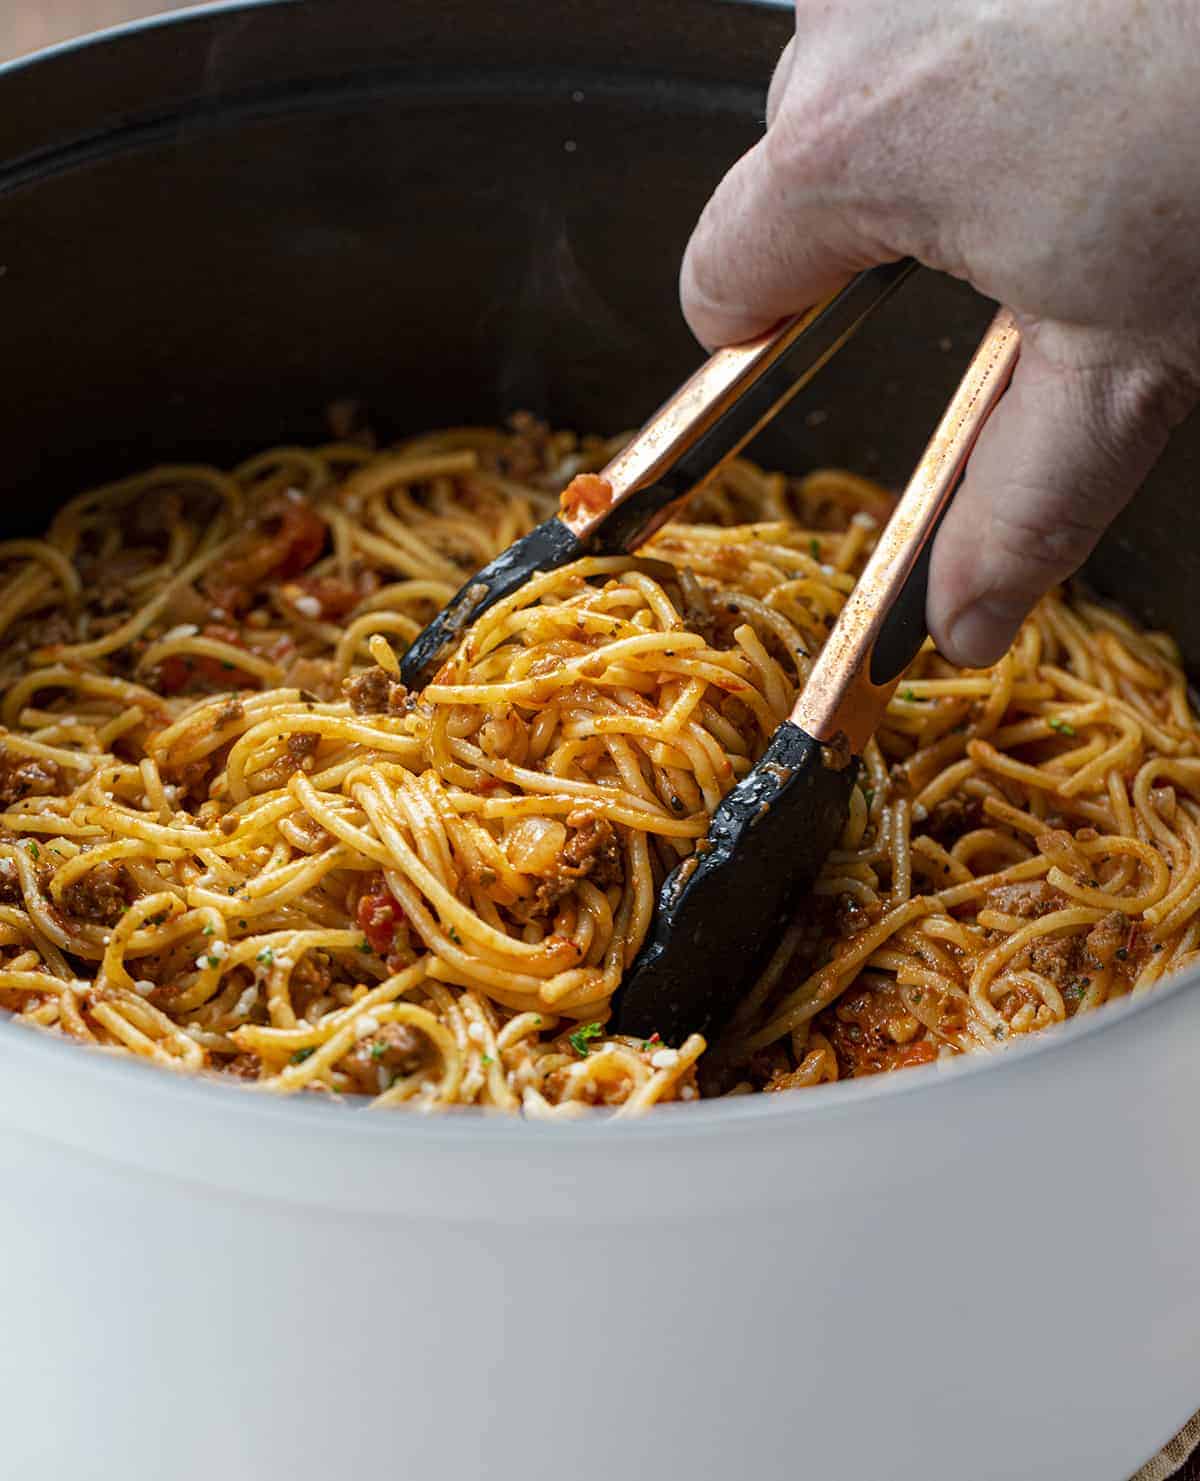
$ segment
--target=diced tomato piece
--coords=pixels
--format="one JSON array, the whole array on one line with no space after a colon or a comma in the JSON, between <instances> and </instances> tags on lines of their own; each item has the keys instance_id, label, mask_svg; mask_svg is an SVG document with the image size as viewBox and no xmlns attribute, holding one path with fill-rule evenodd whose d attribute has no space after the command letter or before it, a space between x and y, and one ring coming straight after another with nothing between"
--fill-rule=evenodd
<instances>
[{"instance_id":1,"label":"diced tomato piece","mask_svg":"<svg viewBox=\"0 0 1200 1481\"><path fill-rule=\"evenodd\" d=\"M586 517L591 517L607 510L611 503L613 492L611 484L601 476L589 473L575 475L560 497L560 511L569 520L578 510Z\"/></svg>"},{"instance_id":2,"label":"diced tomato piece","mask_svg":"<svg viewBox=\"0 0 1200 1481\"><path fill-rule=\"evenodd\" d=\"M227 560L208 574L202 584L207 595L226 611L237 614L248 606L255 591L265 582L290 579L309 567L325 547L327 532L326 522L304 499L284 495L266 510L255 528L239 539Z\"/></svg>"},{"instance_id":3,"label":"diced tomato piece","mask_svg":"<svg viewBox=\"0 0 1200 1481\"><path fill-rule=\"evenodd\" d=\"M350 582L331 576L310 576L297 583L303 593L312 597L319 603L323 619L336 621L347 616L359 603L367 593L367 589L363 589Z\"/></svg>"},{"instance_id":4,"label":"diced tomato piece","mask_svg":"<svg viewBox=\"0 0 1200 1481\"><path fill-rule=\"evenodd\" d=\"M166 695L175 695L189 689L203 688L219 690L229 688L234 675L220 662L210 657L187 658L180 656L171 656L163 661L159 669L159 686Z\"/></svg>"},{"instance_id":5,"label":"diced tomato piece","mask_svg":"<svg viewBox=\"0 0 1200 1481\"><path fill-rule=\"evenodd\" d=\"M383 955L391 948L397 929L404 919L404 911L384 885L380 884L376 889L360 897L356 914L357 922L367 941L375 952Z\"/></svg>"},{"instance_id":6,"label":"diced tomato piece","mask_svg":"<svg viewBox=\"0 0 1200 1481\"><path fill-rule=\"evenodd\" d=\"M191 689L206 689L220 691L236 686L239 681L239 670L221 660L208 656L174 655L164 660L159 667L159 686L164 693L172 695ZM242 648L247 647L237 630L227 625L208 624L201 631L202 636Z\"/></svg>"},{"instance_id":7,"label":"diced tomato piece","mask_svg":"<svg viewBox=\"0 0 1200 1481\"><path fill-rule=\"evenodd\" d=\"M327 533L326 523L307 502L289 501L284 506L282 523L277 537L282 553L275 575L280 579L287 579L297 575L313 563L324 547Z\"/></svg>"}]
</instances>

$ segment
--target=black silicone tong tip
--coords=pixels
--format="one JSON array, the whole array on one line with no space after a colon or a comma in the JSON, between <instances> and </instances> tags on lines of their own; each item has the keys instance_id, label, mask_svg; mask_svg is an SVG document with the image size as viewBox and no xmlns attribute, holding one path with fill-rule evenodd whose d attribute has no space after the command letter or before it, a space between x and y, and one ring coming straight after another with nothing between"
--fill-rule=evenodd
<instances>
[{"instance_id":1,"label":"black silicone tong tip","mask_svg":"<svg viewBox=\"0 0 1200 1481\"><path fill-rule=\"evenodd\" d=\"M497 603L511 595L537 575L568 564L586 553L583 542L560 520L553 516L509 547L475 575L417 637L401 659L401 680L412 690L426 684L471 623Z\"/></svg>"},{"instance_id":2,"label":"black silicone tong tip","mask_svg":"<svg viewBox=\"0 0 1200 1481\"><path fill-rule=\"evenodd\" d=\"M670 874L662 886L652 927L614 1002L616 1032L645 1038L657 1032L667 1044L679 1044L690 1032L719 1033L778 941L780 927L815 880L844 827L858 764L845 764L789 720L779 728L759 763L724 799L714 814L704 844ZM730 909L731 892L737 889L738 908Z\"/></svg>"},{"instance_id":3,"label":"black silicone tong tip","mask_svg":"<svg viewBox=\"0 0 1200 1481\"><path fill-rule=\"evenodd\" d=\"M882 718L897 681L923 644L930 551L934 535L985 420L1002 395L1019 355L1020 333L1011 313L1001 309L985 335L847 601L790 717L778 730L761 761L721 802L695 854L677 867L663 885L653 926L614 1003L617 1031L679 1043L690 1032L719 1033L778 939L779 929L804 892L811 888L844 826L858 766L850 758L861 754Z\"/></svg>"}]
</instances>

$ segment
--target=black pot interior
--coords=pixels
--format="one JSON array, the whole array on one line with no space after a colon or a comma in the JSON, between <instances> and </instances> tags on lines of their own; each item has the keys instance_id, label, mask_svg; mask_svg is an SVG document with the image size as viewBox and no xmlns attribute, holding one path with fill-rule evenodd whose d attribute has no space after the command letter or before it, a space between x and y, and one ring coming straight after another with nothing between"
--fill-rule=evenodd
<instances>
[{"instance_id":1,"label":"black pot interior","mask_svg":"<svg viewBox=\"0 0 1200 1481\"><path fill-rule=\"evenodd\" d=\"M727 166L760 135L765 82L788 33L787 11L721 0L657 0L637 8L574 0L552 10L427 0L285 0L182 17L0 72L0 432L7 496L5 534L41 528L57 501L80 488L157 460L231 459L267 443L321 438L325 404L346 395L362 399L385 434L501 417L520 407L581 430L614 431L637 424L700 358L678 312L674 279L683 244L706 195ZM916 459L991 309L962 285L926 274L906 288L755 446L755 457L794 470L836 462L899 484ZM1193 421L1087 571L1093 586L1178 637L1193 668L1200 665L1200 620L1187 594L1200 583L1200 516L1191 497L1200 456L1200 428Z\"/></svg>"}]
</instances>

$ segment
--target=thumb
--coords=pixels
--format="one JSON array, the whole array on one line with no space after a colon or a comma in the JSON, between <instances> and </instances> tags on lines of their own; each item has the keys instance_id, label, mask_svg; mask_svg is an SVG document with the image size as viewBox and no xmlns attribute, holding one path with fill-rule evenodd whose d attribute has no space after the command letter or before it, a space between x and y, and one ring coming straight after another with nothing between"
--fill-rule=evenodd
<instances>
[{"instance_id":1,"label":"thumb","mask_svg":"<svg viewBox=\"0 0 1200 1481\"><path fill-rule=\"evenodd\" d=\"M1149 353L1122 345L1102 332L1041 322L1028 330L1012 383L980 435L963 482L947 512L932 553L928 610L930 630L941 652L954 663L978 668L995 662L1011 642L1027 612L1046 591L1075 572L1142 481L1164 447L1170 428L1195 402L1195 389L1189 378Z\"/></svg>"},{"instance_id":2,"label":"thumb","mask_svg":"<svg viewBox=\"0 0 1200 1481\"><path fill-rule=\"evenodd\" d=\"M746 340L786 316L813 306L843 286L859 270L904 255L863 238L850 227L839 212L825 205L821 150L816 140L799 141L786 113L779 113L778 90L773 83L771 112L775 117L764 138L731 168L708 202L687 246L680 274L680 299L686 319L697 338L709 348ZM791 73L793 53L785 53L777 75Z\"/></svg>"}]
</instances>

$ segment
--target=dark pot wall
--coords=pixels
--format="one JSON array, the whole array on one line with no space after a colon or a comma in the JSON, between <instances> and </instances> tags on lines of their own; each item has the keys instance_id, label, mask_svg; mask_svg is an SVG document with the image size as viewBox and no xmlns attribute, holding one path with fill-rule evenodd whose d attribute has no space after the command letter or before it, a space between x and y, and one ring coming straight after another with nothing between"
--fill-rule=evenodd
<instances>
[{"instance_id":1,"label":"dark pot wall","mask_svg":"<svg viewBox=\"0 0 1200 1481\"><path fill-rule=\"evenodd\" d=\"M42 525L50 505L79 486L160 458L229 458L266 442L320 437L322 405L345 394L364 398L384 428L400 431L533 409L558 423L610 431L637 423L699 358L676 308L675 269L691 223L720 172L760 133L764 83L788 32L787 12L716 0L662 0L636 7L577 0L552 10L424 0L288 0L185 17L0 72L0 305L5 352L0 370L0 436L11 531ZM761 440L757 455L785 467L837 461L899 482L918 453L990 309L964 287L929 276L910 286ZM1193 425L1092 566L1095 584L1173 630L1200 660L1200 622L1187 598L1200 577L1200 515L1193 511L1198 429Z\"/></svg>"}]
</instances>

